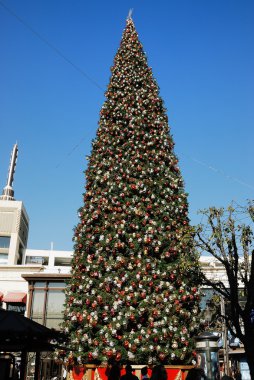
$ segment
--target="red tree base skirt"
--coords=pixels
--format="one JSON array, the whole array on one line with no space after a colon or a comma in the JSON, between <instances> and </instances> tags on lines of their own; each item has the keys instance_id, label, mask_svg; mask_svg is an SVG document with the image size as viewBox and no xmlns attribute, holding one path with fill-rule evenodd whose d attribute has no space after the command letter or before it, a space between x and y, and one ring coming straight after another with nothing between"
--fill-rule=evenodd
<instances>
[{"instance_id":1,"label":"red tree base skirt","mask_svg":"<svg viewBox=\"0 0 254 380\"><path fill-rule=\"evenodd\" d=\"M106 371L107 366L98 366L89 364L85 366L86 370L83 379L88 380L107 380ZM185 380L188 372L193 366L182 366L164 365L168 375L168 379L173 380ZM132 365L132 367L136 376L141 380L141 370L145 365ZM71 380L79 380L83 378L79 376L81 375L76 374L74 369L68 378ZM151 378L152 367L148 367L148 374ZM126 373L125 372L124 366L121 370L121 375Z\"/></svg>"}]
</instances>

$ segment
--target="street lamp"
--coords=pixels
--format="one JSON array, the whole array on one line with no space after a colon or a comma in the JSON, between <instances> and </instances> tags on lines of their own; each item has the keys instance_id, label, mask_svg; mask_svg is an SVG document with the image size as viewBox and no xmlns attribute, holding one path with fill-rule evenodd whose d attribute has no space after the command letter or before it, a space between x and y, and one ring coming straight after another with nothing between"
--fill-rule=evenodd
<instances>
[{"instance_id":1,"label":"street lamp","mask_svg":"<svg viewBox=\"0 0 254 380\"><path fill-rule=\"evenodd\" d=\"M196 342L197 362L197 366L203 369L209 380L214 380L219 378L219 369L218 352L219 348L218 347L218 343L219 337L209 332L204 333L195 337Z\"/></svg>"}]
</instances>

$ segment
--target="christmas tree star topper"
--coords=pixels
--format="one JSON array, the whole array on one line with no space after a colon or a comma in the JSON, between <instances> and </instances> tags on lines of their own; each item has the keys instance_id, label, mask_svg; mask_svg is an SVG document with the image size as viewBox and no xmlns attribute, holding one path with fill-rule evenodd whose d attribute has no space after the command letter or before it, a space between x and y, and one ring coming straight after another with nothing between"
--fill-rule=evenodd
<instances>
[{"instance_id":1,"label":"christmas tree star topper","mask_svg":"<svg viewBox=\"0 0 254 380\"><path fill-rule=\"evenodd\" d=\"M128 13L128 15L127 20L128 20L132 19L133 9L134 8L131 8Z\"/></svg>"}]
</instances>

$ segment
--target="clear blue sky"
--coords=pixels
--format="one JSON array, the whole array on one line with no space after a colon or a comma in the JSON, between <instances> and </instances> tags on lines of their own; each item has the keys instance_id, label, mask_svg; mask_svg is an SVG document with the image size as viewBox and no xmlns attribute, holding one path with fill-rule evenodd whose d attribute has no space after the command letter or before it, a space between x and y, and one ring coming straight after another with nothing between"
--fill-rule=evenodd
<instances>
[{"instance_id":1,"label":"clear blue sky","mask_svg":"<svg viewBox=\"0 0 254 380\"><path fill-rule=\"evenodd\" d=\"M90 154L92 140L95 136L99 115L110 74L110 67L119 44L129 9L134 8L133 18L150 65L161 90L161 95L167 108L176 151L189 196L190 216L193 225L200 221L197 210L211 206L225 206L233 200L242 204L248 199L254 199L254 170L253 166L254 120L254 0L107 0L82 1L60 0L0 0L0 183L1 189L5 184L10 153L13 145L17 140L19 147L19 155L14 185L16 200L23 200L30 218L29 248L48 249L52 240L56 249L72 249L73 228L77 223L77 210L82 204L82 195L85 182L83 172L86 167L85 155Z\"/></svg>"}]
</instances>

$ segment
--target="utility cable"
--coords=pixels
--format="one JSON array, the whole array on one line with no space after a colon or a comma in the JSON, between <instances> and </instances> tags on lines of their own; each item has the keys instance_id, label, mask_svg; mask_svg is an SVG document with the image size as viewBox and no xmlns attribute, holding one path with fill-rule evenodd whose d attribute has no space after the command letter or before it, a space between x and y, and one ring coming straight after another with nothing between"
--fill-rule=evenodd
<instances>
[{"instance_id":1,"label":"utility cable","mask_svg":"<svg viewBox=\"0 0 254 380\"><path fill-rule=\"evenodd\" d=\"M8 7L0 0L0 5L9 13L21 23L28 29L39 39L43 42L52 50L58 55L67 63L70 65L83 76L95 86L99 89L103 91L104 91L102 87L93 79L87 74L86 75L85 71L74 63L67 57L55 46L39 33L25 21L17 14L12 10Z\"/></svg>"},{"instance_id":2,"label":"utility cable","mask_svg":"<svg viewBox=\"0 0 254 380\"><path fill-rule=\"evenodd\" d=\"M235 177L229 175L222 170L208 164L193 157L182 153L180 154L195 162L218 174L229 180L239 183L239 184L249 188L252 190L254 190L254 186L251 185Z\"/></svg>"}]
</instances>

